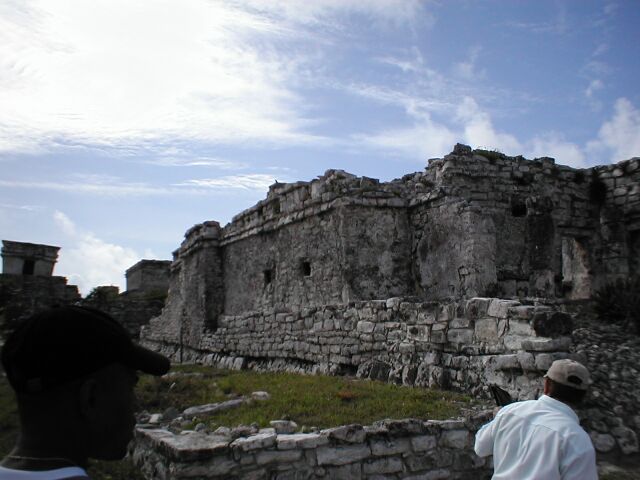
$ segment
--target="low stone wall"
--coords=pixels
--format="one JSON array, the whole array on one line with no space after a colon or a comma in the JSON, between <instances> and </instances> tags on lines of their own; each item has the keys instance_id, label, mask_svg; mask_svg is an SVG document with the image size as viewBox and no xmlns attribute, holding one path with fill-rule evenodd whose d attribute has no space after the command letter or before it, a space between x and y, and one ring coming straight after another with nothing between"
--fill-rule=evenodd
<instances>
[{"instance_id":1,"label":"low stone wall","mask_svg":"<svg viewBox=\"0 0 640 480\"><path fill-rule=\"evenodd\" d=\"M351 374L356 376L409 385L455 389L475 395L487 395L487 385L494 384L510 392L515 399L534 399L541 393L541 377L555 359L568 357L570 344L571 317L542 304L527 305L513 300L480 298L448 303L406 301L398 297L384 301L371 301L306 309L296 312L249 313L239 316L220 316L216 331L201 332L198 346L181 344L179 335L171 324L164 325L160 319L153 319L149 327L143 327L141 338L144 344L168 355L179 362L193 361L224 367L290 371L306 373Z\"/></svg>"},{"instance_id":2,"label":"low stone wall","mask_svg":"<svg viewBox=\"0 0 640 480\"><path fill-rule=\"evenodd\" d=\"M484 412L464 420L424 421L414 419L381 421L369 426L352 425L333 428L314 433L277 434L274 429L264 429L255 435L234 439L227 436L194 432L187 432L177 435L165 430L136 429L135 448L132 457L147 479L165 480L202 479L248 480L271 479L276 480L315 479L356 480L363 479L482 480L491 477L491 460L477 457L473 451L474 436L477 429L491 418L490 412Z\"/></svg>"}]
</instances>

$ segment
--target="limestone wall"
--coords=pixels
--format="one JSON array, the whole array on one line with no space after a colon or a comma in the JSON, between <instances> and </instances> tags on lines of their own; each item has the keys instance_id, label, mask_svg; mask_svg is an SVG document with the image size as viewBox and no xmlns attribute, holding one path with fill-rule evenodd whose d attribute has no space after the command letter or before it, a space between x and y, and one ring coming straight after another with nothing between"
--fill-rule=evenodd
<instances>
[{"instance_id":1,"label":"limestone wall","mask_svg":"<svg viewBox=\"0 0 640 480\"><path fill-rule=\"evenodd\" d=\"M176 480L193 478L206 479L272 479L276 480L309 479L357 480L386 478L405 479L450 479L488 479L491 475L490 460L478 458L473 452L473 438L480 425L488 421L490 415L482 414L465 420L432 421L408 420L385 420L366 427L355 425L333 428L314 433L277 434L273 429L264 429L256 435L234 439L224 436L193 432L179 435L163 430L137 429L133 459L147 479Z\"/></svg>"},{"instance_id":2,"label":"limestone wall","mask_svg":"<svg viewBox=\"0 0 640 480\"><path fill-rule=\"evenodd\" d=\"M47 276L0 274L0 335L5 331L11 330L22 320L41 310L58 305L66 305L75 303L81 298L76 285L67 285L67 278L58 276Z\"/></svg>"},{"instance_id":3,"label":"limestone wall","mask_svg":"<svg viewBox=\"0 0 640 480\"><path fill-rule=\"evenodd\" d=\"M302 309L297 312L252 312L237 316L221 315L215 332L203 330L189 342L171 341L173 333L180 328L180 321L168 322L162 317L152 320L149 326L143 328L143 343L178 359L228 366L330 373L351 373L363 378L371 378L410 385L451 388L477 394L486 393L487 384L497 384L519 398L535 398L541 391L540 377L554 359L567 357L570 345L571 318L544 305L525 305L517 301L483 298L448 303L404 301L399 297L384 301L357 302Z\"/></svg>"},{"instance_id":4,"label":"limestone wall","mask_svg":"<svg viewBox=\"0 0 640 480\"><path fill-rule=\"evenodd\" d=\"M159 293L166 293L169 285L169 279L170 261L152 260L141 260L128 269L125 274L127 286L126 290L130 293L146 293L150 292Z\"/></svg>"},{"instance_id":5,"label":"limestone wall","mask_svg":"<svg viewBox=\"0 0 640 480\"><path fill-rule=\"evenodd\" d=\"M309 307L401 296L415 296L423 300L485 296L509 298L544 298L589 299L596 289L619 278L638 273L640 266L640 158L617 164L580 170L556 165L552 158L529 160L457 145L451 154L431 161L425 170L385 183L331 169L314 181L272 185L266 199L238 215L224 228L211 221L190 228L181 247L174 253L167 316L184 318L182 333L199 331L198 325L217 325L217 315L271 310L294 311Z\"/></svg>"}]
</instances>

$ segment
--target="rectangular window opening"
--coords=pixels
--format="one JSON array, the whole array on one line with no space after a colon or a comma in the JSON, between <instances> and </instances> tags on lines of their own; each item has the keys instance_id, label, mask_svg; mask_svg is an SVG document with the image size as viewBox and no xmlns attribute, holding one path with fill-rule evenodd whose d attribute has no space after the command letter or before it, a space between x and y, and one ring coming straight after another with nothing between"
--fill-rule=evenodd
<instances>
[{"instance_id":1,"label":"rectangular window opening","mask_svg":"<svg viewBox=\"0 0 640 480\"><path fill-rule=\"evenodd\" d=\"M22 273L24 274L22 275L33 275L35 270L35 261L30 259L28 259L24 261Z\"/></svg>"},{"instance_id":2,"label":"rectangular window opening","mask_svg":"<svg viewBox=\"0 0 640 480\"><path fill-rule=\"evenodd\" d=\"M273 273L271 269L267 269L263 271L264 286L266 286L272 283L273 278Z\"/></svg>"},{"instance_id":3,"label":"rectangular window opening","mask_svg":"<svg viewBox=\"0 0 640 480\"><path fill-rule=\"evenodd\" d=\"M301 271L303 276L307 277L311 276L311 266L310 262L306 261L302 261L301 264Z\"/></svg>"}]
</instances>

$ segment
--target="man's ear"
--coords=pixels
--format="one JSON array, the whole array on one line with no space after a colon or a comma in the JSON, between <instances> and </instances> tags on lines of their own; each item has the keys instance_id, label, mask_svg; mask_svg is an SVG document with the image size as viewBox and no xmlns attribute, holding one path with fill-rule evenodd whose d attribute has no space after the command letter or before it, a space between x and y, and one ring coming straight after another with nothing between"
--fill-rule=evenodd
<instances>
[{"instance_id":1,"label":"man's ear","mask_svg":"<svg viewBox=\"0 0 640 480\"><path fill-rule=\"evenodd\" d=\"M544 381L543 392L546 396L547 395L549 394L551 389L550 386L550 382L548 378L546 377L544 377Z\"/></svg>"},{"instance_id":2,"label":"man's ear","mask_svg":"<svg viewBox=\"0 0 640 480\"><path fill-rule=\"evenodd\" d=\"M98 404L99 400L98 389L99 385L95 378L89 377L83 382L78 391L79 411L84 418L95 418L98 411Z\"/></svg>"}]
</instances>

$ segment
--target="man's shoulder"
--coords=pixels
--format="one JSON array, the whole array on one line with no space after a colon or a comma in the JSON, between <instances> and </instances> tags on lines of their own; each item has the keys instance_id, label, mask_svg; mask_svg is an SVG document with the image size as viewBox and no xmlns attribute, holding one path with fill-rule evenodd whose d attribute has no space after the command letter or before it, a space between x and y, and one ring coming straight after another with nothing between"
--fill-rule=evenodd
<instances>
[{"instance_id":1,"label":"man's shoulder","mask_svg":"<svg viewBox=\"0 0 640 480\"><path fill-rule=\"evenodd\" d=\"M525 400L521 401L517 401L502 407L498 413L498 415L503 415L508 413L512 413L516 412L520 410L525 410L534 408L537 404L537 400Z\"/></svg>"}]
</instances>

